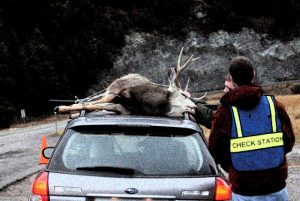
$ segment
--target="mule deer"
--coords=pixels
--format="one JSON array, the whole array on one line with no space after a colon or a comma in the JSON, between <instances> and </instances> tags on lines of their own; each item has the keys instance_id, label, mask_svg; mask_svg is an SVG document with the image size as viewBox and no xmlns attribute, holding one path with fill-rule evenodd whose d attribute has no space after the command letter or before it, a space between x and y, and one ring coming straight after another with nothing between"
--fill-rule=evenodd
<instances>
[{"instance_id":1,"label":"mule deer","mask_svg":"<svg viewBox=\"0 0 300 201\"><path fill-rule=\"evenodd\" d=\"M84 103L74 104L70 106L60 106L56 108L59 112L66 112L84 110L94 111L97 110L103 110L112 111L123 114L133 114L156 115L179 117L185 112L194 114L196 106L189 98L186 92L187 90L187 85L184 91L182 89L179 80L179 76L183 69L185 69L190 63L199 58L193 58L193 55L181 66L181 60L183 49L182 47L179 55L176 68L171 68L168 76L169 82L169 87L154 83L149 80L145 77L138 74L129 74L117 79L110 84L99 100Z\"/></svg>"}]
</instances>

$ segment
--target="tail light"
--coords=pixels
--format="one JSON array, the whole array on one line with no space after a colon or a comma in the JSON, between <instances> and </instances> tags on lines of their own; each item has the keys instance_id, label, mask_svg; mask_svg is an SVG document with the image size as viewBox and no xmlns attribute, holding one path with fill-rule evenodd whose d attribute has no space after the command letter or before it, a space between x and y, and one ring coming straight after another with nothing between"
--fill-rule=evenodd
<instances>
[{"instance_id":1,"label":"tail light","mask_svg":"<svg viewBox=\"0 0 300 201\"><path fill-rule=\"evenodd\" d=\"M46 172L41 172L35 179L32 188L32 193L30 197L30 201L48 201L48 181L48 173Z\"/></svg>"},{"instance_id":2,"label":"tail light","mask_svg":"<svg viewBox=\"0 0 300 201\"><path fill-rule=\"evenodd\" d=\"M215 200L219 200L217 201L224 200L231 200L231 186L227 184L228 183L224 181L224 180L219 177L217 177L216 180L216 189Z\"/></svg>"}]
</instances>

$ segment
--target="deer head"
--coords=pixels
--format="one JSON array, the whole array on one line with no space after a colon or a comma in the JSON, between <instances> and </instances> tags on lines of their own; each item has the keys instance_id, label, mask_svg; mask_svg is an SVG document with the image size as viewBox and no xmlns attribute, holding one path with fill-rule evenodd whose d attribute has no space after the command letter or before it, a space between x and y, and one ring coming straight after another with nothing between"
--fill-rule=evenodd
<instances>
[{"instance_id":1,"label":"deer head","mask_svg":"<svg viewBox=\"0 0 300 201\"><path fill-rule=\"evenodd\" d=\"M195 106L194 102L189 99L188 87L189 79L187 82L186 86L184 90L181 87L179 79L179 76L183 69L184 69L193 61L197 60L200 57L194 58L193 59L193 55L189 57L189 58L182 66L181 64L181 60L183 49L184 48L182 48L179 55L176 68L171 68L170 70L168 80L169 78L169 87L168 89L171 93L170 102L171 106L171 110L168 112L167 116L182 116L183 111L184 112L188 112L194 114L195 112L196 104Z\"/></svg>"}]
</instances>

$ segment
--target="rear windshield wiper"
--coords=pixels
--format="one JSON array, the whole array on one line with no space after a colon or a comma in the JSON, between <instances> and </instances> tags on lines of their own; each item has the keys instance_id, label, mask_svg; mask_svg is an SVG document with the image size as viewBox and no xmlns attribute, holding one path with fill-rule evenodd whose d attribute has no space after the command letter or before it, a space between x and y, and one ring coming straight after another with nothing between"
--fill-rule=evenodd
<instances>
[{"instance_id":1,"label":"rear windshield wiper","mask_svg":"<svg viewBox=\"0 0 300 201\"><path fill-rule=\"evenodd\" d=\"M84 167L77 167L76 170L82 170L93 171L106 172L110 172L122 174L126 175L143 174L141 171L131 168L121 167L103 166L88 166Z\"/></svg>"}]
</instances>

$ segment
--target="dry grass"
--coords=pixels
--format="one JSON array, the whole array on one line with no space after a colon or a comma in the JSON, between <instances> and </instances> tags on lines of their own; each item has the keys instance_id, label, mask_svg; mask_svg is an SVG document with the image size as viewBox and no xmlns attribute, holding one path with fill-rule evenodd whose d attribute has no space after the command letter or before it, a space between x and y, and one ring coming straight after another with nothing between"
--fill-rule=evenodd
<instances>
[{"instance_id":1,"label":"dry grass","mask_svg":"<svg viewBox=\"0 0 300 201\"><path fill-rule=\"evenodd\" d=\"M276 96L276 99L281 102L285 106L286 110L289 115L292 122L293 127L296 138L296 141L299 145L300 141L300 96L299 94L297 95L284 95Z\"/></svg>"},{"instance_id":2,"label":"dry grass","mask_svg":"<svg viewBox=\"0 0 300 201\"><path fill-rule=\"evenodd\" d=\"M292 122L293 127L296 138L296 143L299 144L300 144L300 96L299 94L297 95L280 95L276 96L276 99L284 105L289 116ZM207 102L214 104L216 103L216 97L220 97L220 95L215 95L212 97L208 97L208 101ZM205 134L206 137L208 137L210 130L204 127L203 127Z\"/></svg>"}]
</instances>

